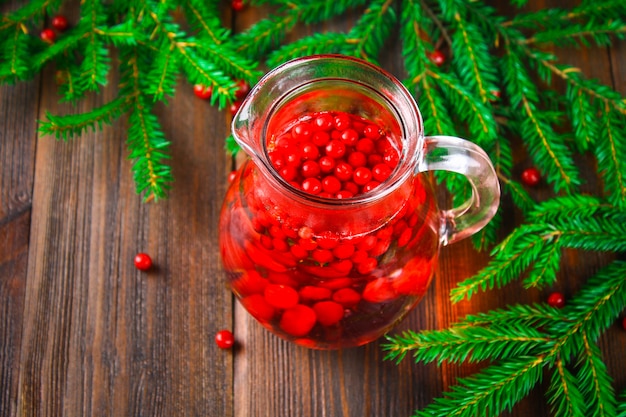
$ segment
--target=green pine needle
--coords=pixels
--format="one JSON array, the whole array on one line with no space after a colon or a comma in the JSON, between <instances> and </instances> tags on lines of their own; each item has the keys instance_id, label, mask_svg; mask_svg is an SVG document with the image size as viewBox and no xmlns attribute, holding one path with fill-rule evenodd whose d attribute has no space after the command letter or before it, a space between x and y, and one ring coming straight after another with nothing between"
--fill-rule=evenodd
<instances>
[{"instance_id":1,"label":"green pine needle","mask_svg":"<svg viewBox=\"0 0 626 417\"><path fill-rule=\"evenodd\" d=\"M580 392L576 378L572 374L561 359L557 359L554 372L552 374L550 385L546 393L548 401L551 404L554 415L559 416L582 417L588 417L585 413L586 404L583 394Z\"/></svg>"},{"instance_id":2,"label":"green pine needle","mask_svg":"<svg viewBox=\"0 0 626 417\"><path fill-rule=\"evenodd\" d=\"M110 124L121 116L131 106L126 97L119 97L114 100L94 109L89 112L81 114L59 116L46 113L47 121L40 122L39 132L45 135L52 135L59 139L66 140L77 137L90 130L95 131L100 130L104 124Z\"/></svg>"}]
</instances>

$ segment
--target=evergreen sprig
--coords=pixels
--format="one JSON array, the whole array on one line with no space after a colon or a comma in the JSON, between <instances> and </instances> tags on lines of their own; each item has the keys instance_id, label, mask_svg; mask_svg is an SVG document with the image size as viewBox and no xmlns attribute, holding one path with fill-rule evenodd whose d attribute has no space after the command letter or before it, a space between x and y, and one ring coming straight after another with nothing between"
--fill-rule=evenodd
<instances>
[{"instance_id":1,"label":"evergreen sprig","mask_svg":"<svg viewBox=\"0 0 626 417\"><path fill-rule=\"evenodd\" d=\"M424 409L416 412L415 416L492 416L508 410L527 395L529 391L541 381L544 372L551 372L550 385L546 395L555 415L614 416L625 405L616 397L608 371L597 344L598 337L616 320L626 304L626 261L614 261L591 278L565 308L559 309L542 304L532 305L517 305L476 315L469 315L448 329L422 332L407 331L399 335L388 336L388 342L384 346L389 360L400 361L410 354L417 361L428 362L491 361L484 369L467 378L459 378L458 383Z\"/></svg>"},{"instance_id":2,"label":"evergreen sprig","mask_svg":"<svg viewBox=\"0 0 626 417\"><path fill-rule=\"evenodd\" d=\"M622 92L589 77L551 51L561 47L590 48L606 46L626 38L626 3L622 0L585 1L573 7L524 11L527 0L510 0L516 11L507 17L482 0L250 0L247 7L264 6L268 15L235 34L224 24L221 0L86 0L81 2L80 19L51 46L35 36L48 19L62 7L62 0L34 0L0 17L0 82L10 84L30 79L54 63L61 100L76 103L90 92L100 93L112 79L117 81L115 98L81 114L47 115L39 130L66 141L126 117L128 128L127 144L137 190L147 200L164 198L174 179L168 164L170 146L153 108L175 94L182 80L212 88L211 104L223 108L234 101L239 80L254 84L265 70L302 55L333 53L350 55L381 64L386 46L397 43L405 67L399 76L421 106L426 135L446 134L466 137L483 147L493 161L504 194L526 219L492 250L492 258L485 268L452 289L452 301L467 299L481 292L517 283L526 288L544 288L558 281L562 250L611 252L619 260L626 249L626 102ZM386 346L388 359L399 361L409 354L421 362L486 362L483 370L464 379L416 415L467 416L496 415L516 405L548 372L546 398L556 416L626 416L626 392L617 395L597 344L598 338L626 307L626 263L616 260L590 277L583 288L562 311L543 304L517 305L467 316L447 329L406 333L390 337ZM524 157L541 171L549 194L540 201L518 180L512 153L521 142ZM580 194L585 182L577 162L582 154L596 159L601 186L595 195ZM354 24L342 32L318 31L297 38L293 29L339 18L349 13ZM437 172L458 205L472 192L469 184L459 175ZM499 239L502 211L472 239L478 248L491 248ZM225 148L232 155L240 149L231 135L225 140ZM444 63L434 60L435 52L444 56Z\"/></svg>"}]
</instances>

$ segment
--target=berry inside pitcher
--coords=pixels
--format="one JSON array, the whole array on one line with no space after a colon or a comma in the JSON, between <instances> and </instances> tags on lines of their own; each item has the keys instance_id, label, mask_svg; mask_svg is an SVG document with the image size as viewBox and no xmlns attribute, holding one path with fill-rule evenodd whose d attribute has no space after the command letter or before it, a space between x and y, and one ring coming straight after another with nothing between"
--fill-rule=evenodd
<instances>
[{"instance_id":1,"label":"berry inside pitcher","mask_svg":"<svg viewBox=\"0 0 626 417\"><path fill-rule=\"evenodd\" d=\"M266 181L251 161L242 166L227 192L220 224L220 241L222 258L232 289L243 305L261 324L284 338L308 347L321 349L357 346L376 339L403 318L426 292L433 274L438 246L437 232L438 214L429 181L421 175L412 175L393 192L380 199L367 197L367 203L360 203L359 197L375 196L379 190L385 190L402 157L401 145L392 138L386 127L364 117L346 112L326 111L296 114L269 133L265 145L267 159L278 181ZM289 194L294 192L315 197L311 205L290 199Z\"/></svg>"}]
</instances>

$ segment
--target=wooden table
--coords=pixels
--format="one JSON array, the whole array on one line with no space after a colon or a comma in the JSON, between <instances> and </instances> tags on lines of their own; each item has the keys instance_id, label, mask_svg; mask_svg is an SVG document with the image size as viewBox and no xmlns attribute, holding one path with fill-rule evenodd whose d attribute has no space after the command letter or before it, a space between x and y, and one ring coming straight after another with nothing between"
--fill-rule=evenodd
<instances>
[{"instance_id":1,"label":"wooden table","mask_svg":"<svg viewBox=\"0 0 626 417\"><path fill-rule=\"evenodd\" d=\"M37 125L47 111L58 114L84 111L115 97L116 79L109 80L109 87L74 107L57 102L54 68L48 68L32 81L0 87L0 416L312 416L391 417L408 416L433 400L458 378L476 371L481 365L415 364L409 359L398 365L384 360L380 342L341 351L315 351L289 344L266 331L242 310L226 287L217 245L218 214L233 164L222 147L229 130L229 116L194 97L191 86L181 80L175 99L157 109L167 136L172 142L172 167L176 181L168 200L145 205L135 193L125 141L126 120L65 143L38 134ZM455 283L477 272L489 259L487 254L475 252L468 240L443 248L436 280L423 300L398 329L442 329L463 315L520 302L543 301L550 291L559 290L571 296L590 275L608 262L606 257L590 254L580 260L576 252L566 252L558 285L543 291L523 291L517 282L504 289L476 295L470 302L451 304L447 295ZM559 51L566 61L581 68L587 75L626 93L626 42L604 49ZM601 346L618 391L626 389L626 333L616 324L602 337ZM511 416L544 416L550 413L543 394L546 381L512 411ZM213 335L221 329L232 329L239 344L234 351L217 349ZM402 66L399 48L392 43L381 61L387 69L401 76ZM148 252L157 266L147 274L136 270L132 262L135 253ZM259 18L263 11L249 7L233 21L237 31ZM509 201L502 201L507 214L501 237L522 220ZM353 22L346 20L318 26L297 28L296 34L327 29L342 30ZM532 8L559 5L564 2L531 0ZM522 156L515 163L521 169L531 163ZM595 179L592 169L586 173L587 179ZM537 197L548 191L537 189Z\"/></svg>"}]
</instances>

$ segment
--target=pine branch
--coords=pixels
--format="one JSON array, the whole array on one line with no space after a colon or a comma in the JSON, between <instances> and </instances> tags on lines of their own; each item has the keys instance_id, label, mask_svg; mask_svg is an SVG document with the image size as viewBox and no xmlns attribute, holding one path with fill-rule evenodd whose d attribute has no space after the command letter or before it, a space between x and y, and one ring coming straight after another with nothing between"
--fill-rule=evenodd
<instances>
[{"instance_id":1,"label":"pine branch","mask_svg":"<svg viewBox=\"0 0 626 417\"><path fill-rule=\"evenodd\" d=\"M401 335L387 337L390 343L384 346L387 353L386 359L398 362L404 358L407 353L411 352L414 360L427 363L437 360L438 364L447 361L455 363L462 362L475 362L490 359L503 359L528 355L537 352L541 353L549 351L553 346L553 340L527 324L518 322L511 323L499 322L488 327L476 326L456 326L449 329L431 332L425 331L418 333L408 331Z\"/></svg>"},{"instance_id":2,"label":"pine branch","mask_svg":"<svg viewBox=\"0 0 626 417\"><path fill-rule=\"evenodd\" d=\"M551 382L546 394L548 401L552 407L553 414L557 416L586 417L585 410L586 406L584 397L578 387L577 380L567 368L564 362L559 357L555 364L556 369L552 374Z\"/></svg>"},{"instance_id":3,"label":"pine branch","mask_svg":"<svg viewBox=\"0 0 626 417\"><path fill-rule=\"evenodd\" d=\"M544 364L544 359L523 356L502 361L497 365L493 365L470 377L458 379L459 385L454 386L447 392L424 409L416 412L415 417L449 417L453 416L466 417L496 415L511 408L528 394L530 388L540 381Z\"/></svg>"},{"instance_id":4,"label":"pine branch","mask_svg":"<svg viewBox=\"0 0 626 417\"><path fill-rule=\"evenodd\" d=\"M80 76L76 84L80 95L88 91L99 91L100 86L106 85L109 69L110 59L108 55L108 49L105 47L103 39L96 33L97 28L105 23L106 15L102 3L98 0L84 0L81 5L81 19L78 25L80 27L84 27L86 38L84 59L80 65Z\"/></svg>"},{"instance_id":5,"label":"pine branch","mask_svg":"<svg viewBox=\"0 0 626 417\"><path fill-rule=\"evenodd\" d=\"M554 185L556 191L563 190L572 193L580 183L578 170L573 160L571 151L567 146L562 136L557 134L552 127L548 118L539 110L538 105L540 101L537 88L521 60L515 47L509 44L505 51L505 55L502 61L502 69L505 85L511 101L511 107L517 110L513 116L517 119L511 125L512 129L527 142L529 151L535 163L545 168L546 179Z\"/></svg>"},{"instance_id":6,"label":"pine branch","mask_svg":"<svg viewBox=\"0 0 626 417\"><path fill-rule=\"evenodd\" d=\"M601 352L597 345L590 342L585 333L583 333L584 349L581 353L578 359L578 368L577 380L582 396L587 399L583 407L585 416L614 416L616 413L616 401L612 385L612 379L608 374L606 366L601 357Z\"/></svg>"},{"instance_id":7,"label":"pine branch","mask_svg":"<svg viewBox=\"0 0 626 417\"><path fill-rule=\"evenodd\" d=\"M623 159L626 154L626 117L619 117L606 103L601 119L601 126L598 132L594 150L600 169L600 173L604 181L604 186L607 197L615 206L626 207L626 160Z\"/></svg>"},{"instance_id":8,"label":"pine branch","mask_svg":"<svg viewBox=\"0 0 626 417\"><path fill-rule=\"evenodd\" d=\"M132 167L137 193L144 193L144 201L164 198L173 180L170 167L164 163L164 159L169 159L169 147L170 143L166 140L159 123L151 108L148 104L146 89L140 76L139 56L137 47L122 48L123 57L121 72L122 86L119 93L132 98L131 108L128 122L129 126L127 143L130 150L129 158L134 161Z\"/></svg>"},{"instance_id":9,"label":"pine branch","mask_svg":"<svg viewBox=\"0 0 626 417\"><path fill-rule=\"evenodd\" d=\"M452 325L456 327L475 326L485 326L503 324L533 326L537 328L541 328L555 322L567 321L567 317L564 316L561 311L549 306L543 304L525 305L520 303L515 305L510 305L505 309L498 309L487 312L480 312L476 314L466 316L459 322Z\"/></svg>"},{"instance_id":10,"label":"pine branch","mask_svg":"<svg viewBox=\"0 0 626 417\"><path fill-rule=\"evenodd\" d=\"M554 282L558 268L561 247L597 251L626 251L626 241L622 238L626 233L626 227L624 221L626 214L623 210L609 205L602 205L598 199L573 196L561 198L541 204L529 217L535 219L534 223L525 224L517 228L493 252L494 257L484 269L474 276L460 283L451 292L452 301L459 301L465 297L469 298L477 291L501 287L518 278L530 269L528 277L524 282L526 286L543 286ZM589 206L578 206L582 202L589 202Z\"/></svg>"},{"instance_id":11,"label":"pine branch","mask_svg":"<svg viewBox=\"0 0 626 417\"><path fill-rule=\"evenodd\" d=\"M188 0L181 3L188 21L190 25L196 32L199 40L207 40L206 44L219 45L227 41L230 35L230 30L223 27L218 13L219 9L219 0L213 0L209 2L201 0Z\"/></svg>"},{"instance_id":12,"label":"pine branch","mask_svg":"<svg viewBox=\"0 0 626 417\"><path fill-rule=\"evenodd\" d=\"M581 329L588 338L593 342L597 340L602 332L606 330L618 317L626 303L626 261L614 261L589 279L583 289L578 292L564 309L564 313L569 320L576 324L576 330Z\"/></svg>"},{"instance_id":13,"label":"pine branch","mask_svg":"<svg viewBox=\"0 0 626 417\"><path fill-rule=\"evenodd\" d=\"M299 23L309 24L319 22L344 13L350 8L361 6L367 2L363 0L335 0L331 2L322 0L314 0L306 3L302 3L280 2L282 6L276 13L258 21L245 31L235 36L233 40L237 53L254 59L258 59L279 46L289 32Z\"/></svg>"},{"instance_id":14,"label":"pine branch","mask_svg":"<svg viewBox=\"0 0 626 417\"><path fill-rule=\"evenodd\" d=\"M101 129L103 124L110 124L128 110L130 104L126 97L119 97L114 100L105 104L86 113L73 115L57 116L53 115L48 112L46 114L47 121L41 122L39 129L40 133L46 135L52 135L59 139L67 140L81 135L89 130L94 131Z\"/></svg>"},{"instance_id":15,"label":"pine branch","mask_svg":"<svg viewBox=\"0 0 626 417\"><path fill-rule=\"evenodd\" d=\"M376 0L370 2L369 6L365 11L359 20L349 33L348 37L354 40L354 56L374 62L378 62L376 58L379 54L384 42L388 37L397 19L394 9L390 7L393 1L391 0Z\"/></svg>"},{"instance_id":16,"label":"pine branch","mask_svg":"<svg viewBox=\"0 0 626 417\"><path fill-rule=\"evenodd\" d=\"M339 33L329 32L331 33L316 33L285 45L277 49L268 55L267 64L273 67L292 59L305 56L319 54L338 54L342 53L348 49L352 49L351 40L347 35Z\"/></svg>"},{"instance_id":17,"label":"pine branch","mask_svg":"<svg viewBox=\"0 0 626 417\"><path fill-rule=\"evenodd\" d=\"M617 410L618 414L617 417L626 417L626 391L622 392L620 401L618 405Z\"/></svg>"}]
</instances>

